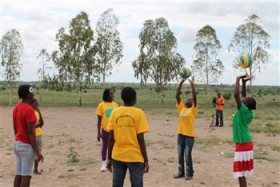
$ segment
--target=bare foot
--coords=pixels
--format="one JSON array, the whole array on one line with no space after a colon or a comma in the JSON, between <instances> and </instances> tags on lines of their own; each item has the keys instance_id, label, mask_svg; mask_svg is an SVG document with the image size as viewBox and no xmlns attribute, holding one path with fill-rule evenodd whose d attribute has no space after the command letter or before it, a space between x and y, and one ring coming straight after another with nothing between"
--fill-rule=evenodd
<instances>
[{"instance_id":1,"label":"bare foot","mask_svg":"<svg viewBox=\"0 0 280 187\"><path fill-rule=\"evenodd\" d=\"M39 175L41 175L43 171L44 170L37 171L39 170L34 170L33 173Z\"/></svg>"}]
</instances>

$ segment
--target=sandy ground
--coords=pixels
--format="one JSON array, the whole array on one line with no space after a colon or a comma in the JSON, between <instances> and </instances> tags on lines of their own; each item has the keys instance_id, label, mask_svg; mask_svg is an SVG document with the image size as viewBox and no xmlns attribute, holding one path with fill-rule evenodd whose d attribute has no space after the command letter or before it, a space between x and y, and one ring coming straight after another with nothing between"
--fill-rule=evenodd
<instances>
[{"instance_id":1,"label":"sandy ground","mask_svg":"<svg viewBox=\"0 0 280 187\"><path fill-rule=\"evenodd\" d=\"M33 175L31 183L33 187L106 187L111 186L112 176L110 172L100 172L100 153L101 143L96 141L96 121L95 108L61 107L47 107L41 109L45 121L43 153L45 160L40 166L43 171L43 175ZM194 178L189 181L182 179L173 179L173 175L177 172L176 138L177 116L160 114L154 115L147 113L147 117L151 131L145 135L150 166L150 172L144 175L144 185L148 187L202 186L213 187L221 187L238 186L237 180L232 178L232 157L234 148L234 144L230 142L232 137L230 123L230 121L226 121L225 127L213 129L209 128L210 121L205 119L197 119L197 140L194 147L193 153L194 171ZM255 159L255 166L254 175L248 179L248 186L263 186L267 187L274 186L280 186L280 175L279 150L273 150L273 147L279 147L280 140L279 136L261 134L253 134L253 139L255 142L255 153L264 156L264 159ZM12 186L14 177L15 163L15 158L11 147L13 141L12 120L12 107L1 107L0 132L1 147L0 178L0 183L1 187L5 187ZM125 186L130 186L129 179L129 173L125 180ZM73 163L74 156L76 156L79 162Z\"/></svg>"}]
</instances>

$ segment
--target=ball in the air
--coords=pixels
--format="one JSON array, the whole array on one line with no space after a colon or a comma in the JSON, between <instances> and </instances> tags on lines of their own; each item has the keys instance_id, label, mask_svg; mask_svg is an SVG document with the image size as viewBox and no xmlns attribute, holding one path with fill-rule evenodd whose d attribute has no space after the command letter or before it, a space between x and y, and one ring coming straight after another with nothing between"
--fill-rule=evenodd
<instances>
[{"instance_id":1,"label":"ball in the air","mask_svg":"<svg viewBox=\"0 0 280 187\"><path fill-rule=\"evenodd\" d=\"M249 54L243 53L245 54L240 55L238 59L238 63L240 67L245 68L247 68L251 66L253 62L252 56Z\"/></svg>"},{"instance_id":2,"label":"ball in the air","mask_svg":"<svg viewBox=\"0 0 280 187\"><path fill-rule=\"evenodd\" d=\"M179 73L180 77L185 79L191 76L191 70L189 69L190 68L184 67L180 69Z\"/></svg>"}]
</instances>

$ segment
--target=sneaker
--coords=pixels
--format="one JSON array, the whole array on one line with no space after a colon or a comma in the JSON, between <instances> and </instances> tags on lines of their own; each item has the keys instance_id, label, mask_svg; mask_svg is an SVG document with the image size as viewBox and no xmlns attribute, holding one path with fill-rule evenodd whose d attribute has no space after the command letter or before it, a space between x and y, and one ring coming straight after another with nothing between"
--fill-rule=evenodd
<instances>
[{"instance_id":1,"label":"sneaker","mask_svg":"<svg viewBox=\"0 0 280 187\"><path fill-rule=\"evenodd\" d=\"M187 176L186 175L185 180L191 180L192 178L192 176Z\"/></svg>"},{"instance_id":2,"label":"sneaker","mask_svg":"<svg viewBox=\"0 0 280 187\"><path fill-rule=\"evenodd\" d=\"M184 177L184 175L182 174L176 174L173 176L175 179Z\"/></svg>"},{"instance_id":3,"label":"sneaker","mask_svg":"<svg viewBox=\"0 0 280 187\"><path fill-rule=\"evenodd\" d=\"M107 170L106 165L107 165L106 161L102 161L101 169L100 170L101 172L105 172Z\"/></svg>"}]
</instances>

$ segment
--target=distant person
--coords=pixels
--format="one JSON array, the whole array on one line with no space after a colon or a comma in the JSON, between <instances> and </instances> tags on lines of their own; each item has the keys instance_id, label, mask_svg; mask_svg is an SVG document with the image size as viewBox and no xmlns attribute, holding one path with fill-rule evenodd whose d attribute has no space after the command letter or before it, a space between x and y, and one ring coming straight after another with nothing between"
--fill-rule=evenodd
<instances>
[{"instance_id":1,"label":"distant person","mask_svg":"<svg viewBox=\"0 0 280 187\"><path fill-rule=\"evenodd\" d=\"M220 92L217 93L216 104L216 122L215 126L218 126L223 127L224 124L223 119L223 115L224 103L225 105L224 99Z\"/></svg>"},{"instance_id":2,"label":"distant person","mask_svg":"<svg viewBox=\"0 0 280 187\"><path fill-rule=\"evenodd\" d=\"M97 139L99 142L101 138L102 140L101 157L102 159L100 172L105 172L106 170L106 165L107 149L109 132L107 128L106 129L108 121L108 120L110 116L113 109L119 106L118 105L118 104L113 101L114 99L114 90L110 89L105 89L103 92L103 102L99 103L99 104L96 110L97 118Z\"/></svg>"},{"instance_id":3,"label":"distant person","mask_svg":"<svg viewBox=\"0 0 280 187\"><path fill-rule=\"evenodd\" d=\"M144 111L134 106L136 103L136 91L130 87L126 87L122 89L121 95L124 105L115 109L112 113L108 124L110 132L109 136L108 149L108 160L107 167L109 171L113 172L113 187L122 187L125 179L127 169L129 169L131 186L134 187L143 187L143 175L149 171L149 166L147 153L145 144L144 133L148 132L149 128L147 120Z\"/></svg>"},{"instance_id":4,"label":"distant person","mask_svg":"<svg viewBox=\"0 0 280 187\"><path fill-rule=\"evenodd\" d=\"M256 102L254 98L250 97L246 97L246 82L252 78L247 75L243 75L236 78L235 90L234 95L237 106L237 110L233 117L233 141L235 144L235 150L233 168L233 174L234 178L238 178L240 187L247 187L246 177L253 175L253 146L251 134L249 130L249 125L253 119L253 114L252 110L256 110ZM242 80L242 101L240 95L239 86L240 88L240 80Z\"/></svg>"},{"instance_id":5,"label":"distant person","mask_svg":"<svg viewBox=\"0 0 280 187\"><path fill-rule=\"evenodd\" d=\"M192 98L187 99L185 102L182 101L180 96L181 90L183 84L186 79L182 79L180 82L176 92L176 97L177 101L176 103L176 107L179 112L179 120L177 133L178 133L177 141L178 161L179 165L178 169L178 173L174 175L174 178L180 178L185 177L186 180L191 180L194 174L192 158L192 150L194 143L194 139L196 134L195 131L195 119L197 112L197 101L194 82L194 77L189 81L191 86L192 92Z\"/></svg>"},{"instance_id":6,"label":"distant person","mask_svg":"<svg viewBox=\"0 0 280 187\"><path fill-rule=\"evenodd\" d=\"M33 88L29 85L21 85L18 90L18 96L22 101L15 106L13 110L13 124L15 139L13 148L16 158L16 175L14 181L14 187L29 187L30 185L33 169L34 163L34 159L37 159L38 162L41 161L43 162L43 156L40 152L37 146L35 134L36 120L34 109L30 105L30 101L34 98L33 92Z\"/></svg>"},{"instance_id":7,"label":"distant person","mask_svg":"<svg viewBox=\"0 0 280 187\"><path fill-rule=\"evenodd\" d=\"M43 132L42 128L44 125L44 121L41 113L39 107L38 101L36 99L32 99L30 105L34 108L35 112L36 120L36 129L35 127L36 142L39 152L42 152L43 136ZM35 159L34 164L34 171L33 169L34 174L42 174L43 170L38 170L39 162L37 159Z\"/></svg>"}]
</instances>

